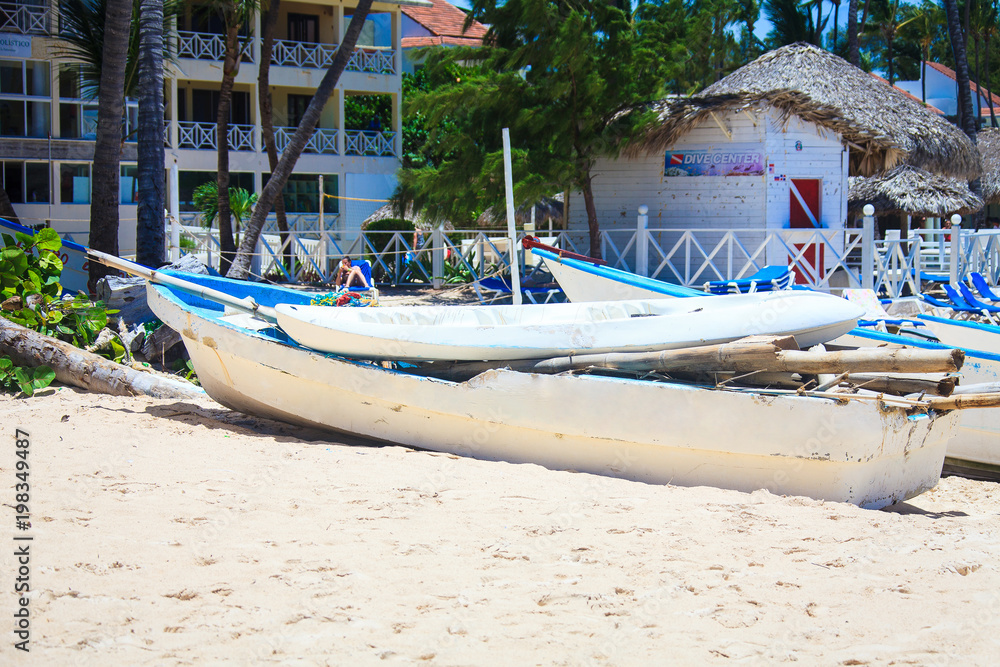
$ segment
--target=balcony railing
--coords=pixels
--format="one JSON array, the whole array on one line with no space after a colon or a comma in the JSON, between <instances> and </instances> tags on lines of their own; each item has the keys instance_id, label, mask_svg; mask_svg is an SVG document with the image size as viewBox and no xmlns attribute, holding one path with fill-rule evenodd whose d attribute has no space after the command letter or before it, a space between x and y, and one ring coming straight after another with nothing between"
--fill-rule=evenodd
<instances>
[{"instance_id":1,"label":"balcony railing","mask_svg":"<svg viewBox=\"0 0 1000 667\"><path fill-rule=\"evenodd\" d=\"M272 55L272 65L285 66L325 69L331 65L337 50L337 45L300 42L285 40L274 40Z\"/></svg>"},{"instance_id":2,"label":"balcony railing","mask_svg":"<svg viewBox=\"0 0 1000 667\"><path fill-rule=\"evenodd\" d=\"M178 57L195 59L220 61L224 59L225 53L225 40L223 35L212 33L205 33L182 31L178 31ZM251 42L245 41L242 57L242 62L253 62Z\"/></svg>"},{"instance_id":3,"label":"balcony railing","mask_svg":"<svg viewBox=\"0 0 1000 667\"><path fill-rule=\"evenodd\" d=\"M345 155L379 156L397 156L394 139L395 132L382 132L351 130L345 130Z\"/></svg>"},{"instance_id":4,"label":"balcony railing","mask_svg":"<svg viewBox=\"0 0 1000 667\"><path fill-rule=\"evenodd\" d=\"M337 129L317 128L305 147L304 152L308 153L329 154L338 154L337 139ZM283 152L297 129L293 127L276 127L275 132L275 142L278 153Z\"/></svg>"},{"instance_id":5,"label":"balcony railing","mask_svg":"<svg viewBox=\"0 0 1000 667\"><path fill-rule=\"evenodd\" d=\"M49 9L45 6L29 5L16 2L0 2L0 32L10 32L24 34L49 34Z\"/></svg>"},{"instance_id":6,"label":"balcony railing","mask_svg":"<svg viewBox=\"0 0 1000 667\"><path fill-rule=\"evenodd\" d=\"M394 50L375 47L357 48L348 63L346 70L374 74L396 74L394 62Z\"/></svg>"},{"instance_id":7,"label":"balcony railing","mask_svg":"<svg viewBox=\"0 0 1000 667\"><path fill-rule=\"evenodd\" d=\"M217 127L215 123L178 122L178 147L184 149L210 149L217 150L216 131ZM230 124L228 134L230 150L239 151L254 151L254 125Z\"/></svg>"},{"instance_id":8,"label":"balcony railing","mask_svg":"<svg viewBox=\"0 0 1000 667\"><path fill-rule=\"evenodd\" d=\"M328 44L275 40L272 55L272 64L280 66L326 69L331 65L339 47L334 44ZM395 74L394 53L392 49L373 47L357 48L345 68L349 71L377 74Z\"/></svg>"}]
</instances>

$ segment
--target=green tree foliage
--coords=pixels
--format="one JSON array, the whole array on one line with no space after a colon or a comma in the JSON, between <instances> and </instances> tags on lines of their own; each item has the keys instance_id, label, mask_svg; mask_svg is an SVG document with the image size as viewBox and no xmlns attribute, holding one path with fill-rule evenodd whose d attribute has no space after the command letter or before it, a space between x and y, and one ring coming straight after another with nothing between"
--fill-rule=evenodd
<instances>
[{"instance_id":1,"label":"green tree foliage","mask_svg":"<svg viewBox=\"0 0 1000 667\"><path fill-rule=\"evenodd\" d=\"M591 186L591 169L598 156L618 154L638 124L648 119L640 109L662 93L661 83L672 74L663 53L670 45L649 38L667 29L642 31L629 14L604 2L547 2L543 0L509 0L501 5L492 0L476 0L470 16L490 26L485 48L459 48L433 53L428 62L428 76L442 84L409 100L407 112L421 114L428 135L422 151L428 157L426 166L402 170L395 199L401 208L410 201L426 215L460 224L469 222L490 205L503 206L504 182L500 127L511 128L516 204L523 204L568 187L582 191L591 235L590 254L600 255L600 234Z\"/></svg>"},{"instance_id":2,"label":"green tree foliage","mask_svg":"<svg viewBox=\"0 0 1000 667\"><path fill-rule=\"evenodd\" d=\"M210 228L218 220L218 187L216 181L209 181L195 188L192 194L192 202L202 215L202 224ZM229 210L236 223L235 227L237 234L244 221L249 219L258 197L257 193L252 194L240 187L229 186Z\"/></svg>"}]
</instances>

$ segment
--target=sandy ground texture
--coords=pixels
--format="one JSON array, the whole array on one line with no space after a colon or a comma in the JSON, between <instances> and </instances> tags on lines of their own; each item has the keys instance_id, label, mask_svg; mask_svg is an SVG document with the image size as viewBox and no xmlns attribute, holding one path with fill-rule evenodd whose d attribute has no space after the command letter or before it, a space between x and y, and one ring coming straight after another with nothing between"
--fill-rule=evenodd
<instances>
[{"instance_id":1,"label":"sandy ground texture","mask_svg":"<svg viewBox=\"0 0 1000 667\"><path fill-rule=\"evenodd\" d=\"M231 412L212 402L115 398L60 387L28 401L0 395L0 464L4 511L1 613L6 620L0 663L52 665L361 664L492 665L762 664L881 665L995 664L1000 650L1000 497L994 484L947 477L932 491L886 512L770 494L662 486L388 447L366 446ZM30 534L30 655L13 650L13 534ZM31 531L14 531L15 428L30 433Z\"/></svg>"}]
</instances>

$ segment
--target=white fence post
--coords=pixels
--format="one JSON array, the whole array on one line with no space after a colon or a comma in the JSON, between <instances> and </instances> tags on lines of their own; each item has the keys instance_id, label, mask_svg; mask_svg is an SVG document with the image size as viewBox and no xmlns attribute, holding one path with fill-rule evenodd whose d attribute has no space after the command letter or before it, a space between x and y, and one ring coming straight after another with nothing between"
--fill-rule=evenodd
<instances>
[{"instance_id":1,"label":"white fence post","mask_svg":"<svg viewBox=\"0 0 1000 667\"><path fill-rule=\"evenodd\" d=\"M870 204L866 204L863 208L862 255L861 270L861 285L862 289L874 289L875 268L874 261L874 207Z\"/></svg>"},{"instance_id":2,"label":"white fence post","mask_svg":"<svg viewBox=\"0 0 1000 667\"><path fill-rule=\"evenodd\" d=\"M432 285L434 289L439 289L443 287L444 281L444 247L442 230L440 224L432 230L431 238L432 250Z\"/></svg>"},{"instance_id":3,"label":"white fence post","mask_svg":"<svg viewBox=\"0 0 1000 667\"><path fill-rule=\"evenodd\" d=\"M958 285L961 275L961 223L962 219L959 214L954 214L951 218L952 225L951 230L950 267L950 280L952 285Z\"/></svg>"},{"instance_id":4,"label":"white fence post","mask_svg":"<svg viewBox=\"0 0 1000 667\"><path fill-rule=\"evenodd\" d=\"M172 262L179 261L181 257L180 240L180 228L181 224L180 220L179 201L179 174L177 162L171 165L170 172L169 213L170 226L169 247L170 252L169 256Z\"/></svg>"},{"instance_id":5,"label":"white fence post","mask_svg":"<svg viewBox=\"0 0 1000 667\"><path fill-rule=\"evenodd\" d=\"M635 269L636 273L642 276L648 276L648 236L647 232L648 224L648 206L641 204L638 208L638 213L636 235L636 260Z\"/></svg>"}]
</instances>

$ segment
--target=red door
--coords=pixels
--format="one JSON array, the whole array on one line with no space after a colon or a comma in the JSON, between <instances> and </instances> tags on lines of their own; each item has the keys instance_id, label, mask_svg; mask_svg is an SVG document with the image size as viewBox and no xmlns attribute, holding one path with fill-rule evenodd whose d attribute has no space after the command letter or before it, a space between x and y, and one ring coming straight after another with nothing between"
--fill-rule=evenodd
<instances>
[{"instance_id":1,"label":"red door","mask_svg":"<svg viewBox=\"0 0 1000 667\"><path fill-rule=\"evenodd\" d=\"M822 179L789 179L790 189L789 227L793 229L815 229L821 227L820 194ZM805 249L793 268L796 278L796 284L809 284L814 278L822 276L824 264L824 248L822 243L807 243L805 244L794 244L797 254ZM789 265L796 259L790 256Z\"/></svg>"}]
</instances>

